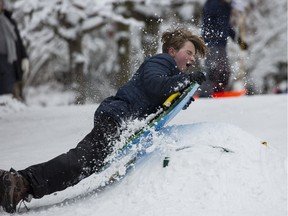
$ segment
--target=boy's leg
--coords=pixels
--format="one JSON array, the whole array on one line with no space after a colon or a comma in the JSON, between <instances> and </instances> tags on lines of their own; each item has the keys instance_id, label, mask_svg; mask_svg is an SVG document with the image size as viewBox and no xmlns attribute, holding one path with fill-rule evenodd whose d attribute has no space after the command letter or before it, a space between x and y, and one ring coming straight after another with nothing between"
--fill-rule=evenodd
<instances>
[{"instance_id":1,"label":"boy's leg","mask_svg":"<svg viewBox=\"0 0 288 216\"><path fill-rule=\"evenodd\" d=\"M77 184L79 181L95 172L100 171L103 166L104 159L110 154L113 148L113 139L115 139L117 135L117 123L107 116L102 116L97 118L93 129L75 148L70 150L66 153L58 156L51 160L43 163L31 166L18 172L27 179L31 187L31 191L29 191L33 196L35 198L40 198L46 195L54 192L63 190L68 187Z\"/></svg>"}]
</instances>

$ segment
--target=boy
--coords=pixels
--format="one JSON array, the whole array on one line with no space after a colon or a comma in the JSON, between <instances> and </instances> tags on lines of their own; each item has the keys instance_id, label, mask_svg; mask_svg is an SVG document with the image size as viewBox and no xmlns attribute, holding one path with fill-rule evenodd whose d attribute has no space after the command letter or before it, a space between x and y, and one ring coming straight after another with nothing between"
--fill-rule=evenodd
<instances>
[{"instance_id":1,"label":"boy","mask_svg":"<svg viewBox=\"0 0 288 216\"><path fill-rule=\"evenodd\" d=\"M184 29L179 28L175 30L164 32L162 36L162 53L145 60L130 80L117 91L116 95L105 99L96 110L94 117L94 126L91 132L74 148L65 153L49 161L31 166L23 170L16 171L12 170L8 171L0 170L0 204L6 212L14 213L18 203L22 200L27 200L29 195L35 198L39 198L57 191L63 190L68 187L76 184L84 178L96 172L100 172L103 167L105 158L111 154L116 140L124 129L121 125L131 119L144 119L150 114L154 113L170 95L183 89L191 82L197 82L200 84L206 80L204 74L200 72L190 74L186 73L195 61L196 55L205 56L206 52L206 46L201 38Z\"/></svg>"}]
</instances>

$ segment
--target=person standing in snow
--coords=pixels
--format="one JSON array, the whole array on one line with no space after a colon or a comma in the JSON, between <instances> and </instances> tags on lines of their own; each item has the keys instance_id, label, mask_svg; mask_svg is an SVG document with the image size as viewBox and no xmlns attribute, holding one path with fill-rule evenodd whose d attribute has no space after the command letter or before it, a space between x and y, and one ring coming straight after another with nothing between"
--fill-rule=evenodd
<instances>
[{"instance_id":1,"label":"person standing in snow","mask_svg":"<svg viewBox=\"0 0 288 216\"><path fill-rule=\"evenodd\" d=\"M117 91L116 95L106 98L99 106L95 112L94 117L94 126L92 130L75 148L71 149L66 153L60 155L49 161L31 166L23 170L16 171L12 169L10 171L0 170L0 204L5 211L11 213L15 212L17 204L22 200L29 201L28 197L39 198L54 192L63 190L68 187L76 184L83 179L96 172L101 172L104 165L104 161L112 152L115 144L124 130L123 123L137 119L144 119L149 115L156 112L161 106L168 96L183 89L192 82L196 82L200 84L206 80L205 75L201 72L187 73L188 69L194 64L197 55L204 57L206 53L206 46L202 39L186 29L182 28L178 28L163 33L162 38L163 43L162 48L163 53L153 56L145 60L129 81Z\"/></svg>"},{"instance_id":2,"label":"person standing in snow","mask_svg":"<svg viewBox=\"0 0 288 216\"><path fill-rule=\"evenodd\" d=\"M29 62L27 53L22 41L20 34L15 21L12 17L12 14L4 8L4 0L0 0L0 95L7 94L13 94L14 97L20 100L23 100L23 96L22 91L23 84L22 82L23 74L27 74L29 71Z\"/></svg>"},{"instance_id":3,"label":"person standing in snow","mask_svg":"<svg viewBox=\"0 0 288 216\"><path fill-rule=\"evenodd\" d=\"M229 37L234 41L237 42L242 50L246 50L248 46L243 40L240 36L236 36L236 34L232 27L230 22L231 14L233 9L240 11L244 9L240 4L240 3L234 0L207 0L204 5L203 10L203 16L202 35L206 44L207 44L209 51L206 58L205 62L205 66L207 74L207 81L201 86L201 90L199 91L199 95L203 97L210 97L215 92L221 92L225 91L228 85L231 72L228 58L226 49L227 45L227 41Z\"/></svg>"}]
</instances>

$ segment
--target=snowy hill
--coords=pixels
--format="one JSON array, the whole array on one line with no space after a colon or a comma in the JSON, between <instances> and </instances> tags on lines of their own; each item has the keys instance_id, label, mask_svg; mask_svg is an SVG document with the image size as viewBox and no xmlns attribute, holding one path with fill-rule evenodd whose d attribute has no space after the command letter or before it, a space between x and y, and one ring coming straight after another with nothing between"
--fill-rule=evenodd
<instances>
[{"instance_id":1,"label":"snowy hill","mask_svg":"<svg viewBox=\"0 0 288 216\"><path fill-rule=\"evenodd\" d=\"M27 206L33 210L23 215L34 216L98 215L109 216L115 215L126 216L176 215L187 216L193 215L202 216L253 216L257 215L266 216L287 216L287 95L286 95L259 96L225 99L199 99L190 106L188 110L181 112L169 125L164 133L154 137L154 145L146 156L138 161L125 178L100 192L92 191L101 181L104 175L94 175L84 180L76 186L31 202ZM24 168L32 164L48 160L76 145L91 129L93 122L93 114L97 105L49 107L27 107L9 98L0 97L0 167L8 170L11 166L16 169ZM163 161L164 157L170 157L169 165L163 169ZM1 216L6 214L0 210ZM267 145L262 144L267 141Z\"/></svg>"}]
</instances>

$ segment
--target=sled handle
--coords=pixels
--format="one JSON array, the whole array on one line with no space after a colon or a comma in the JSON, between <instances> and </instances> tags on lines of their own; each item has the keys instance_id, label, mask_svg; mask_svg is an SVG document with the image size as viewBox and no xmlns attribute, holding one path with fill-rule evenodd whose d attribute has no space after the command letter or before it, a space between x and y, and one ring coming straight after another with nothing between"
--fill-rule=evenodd
<instances>
[{"instance_id":1,"label":"sled handle","mask_svg":"<svg viewBox=\"0 0 288 216\"><path fill-rule=\"evenodd\" d=\"M180 92L177 92L173 94L168 97L163 104L164 107L169 108L176 98L177 98L181 95Z\"/></svg>"}]
</instances>

